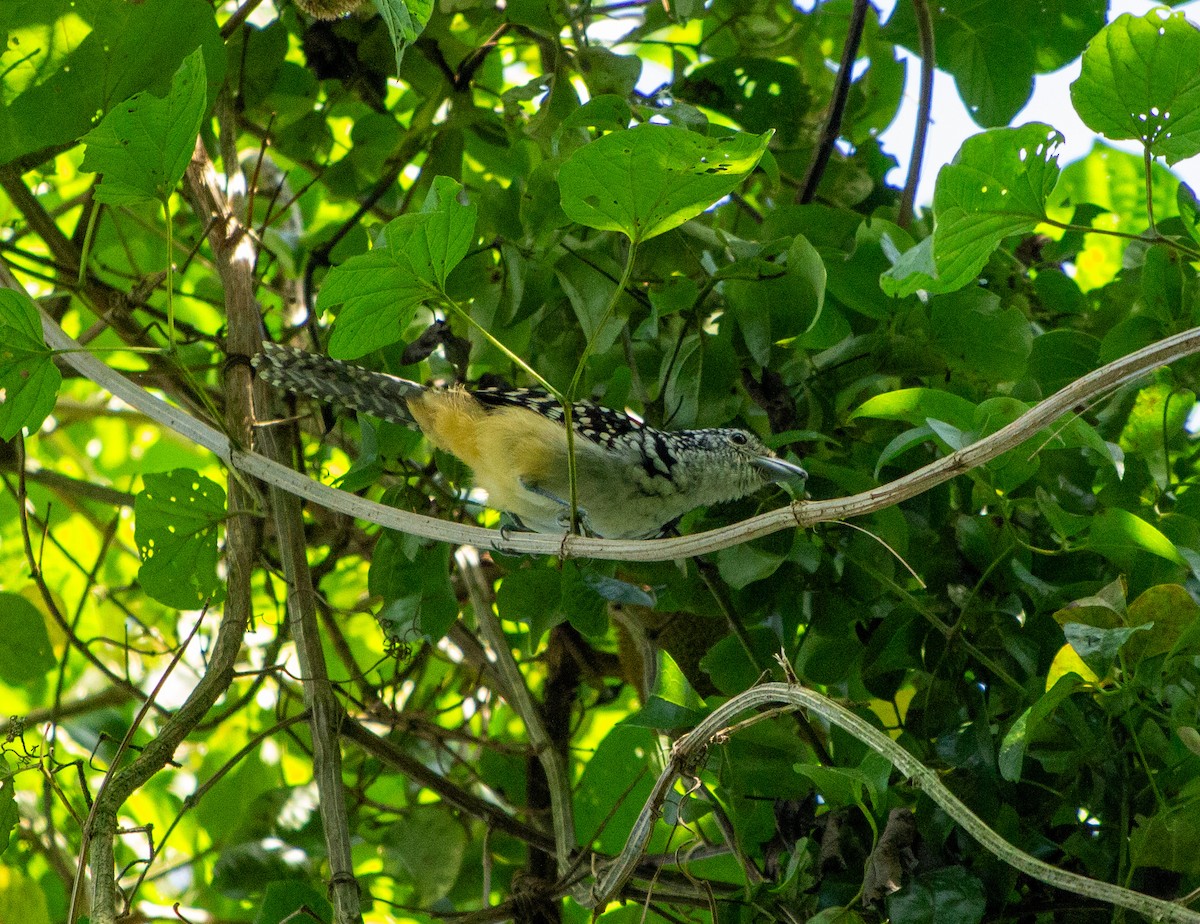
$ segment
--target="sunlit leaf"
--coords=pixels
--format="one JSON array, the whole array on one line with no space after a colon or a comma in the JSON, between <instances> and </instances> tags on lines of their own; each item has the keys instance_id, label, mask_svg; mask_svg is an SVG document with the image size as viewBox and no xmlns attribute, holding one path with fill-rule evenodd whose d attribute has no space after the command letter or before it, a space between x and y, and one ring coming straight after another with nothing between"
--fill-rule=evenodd
<instances>
[{"instance_id":1,"label":"sunlit leaf","mask_svg":"<svg viewBox=\"0 0 1200 924\"><path fill-rule=\"evenodd\" d=\"M396 70L400 70L405 52L418 38L430 19L434 5L432 0L373 0L374 5L385 22L394 47Z\"/></svg>"},{"instance_id":2,"label":"sunlit leaf","mask_svg":"<svg viewBox=\"0 0 1200 924\"><path fill-rule=\"evenodd\" d=\"M97 127L83 137L87 147L81 169L103 174L95 194L99 201L116 205L124 205L150 200L164 201L171 194L183 175L191 156L207 103L207 88L202 48L198 48L186 58L173 78L170 90L163 99L145 91L114 107Z\"/></svg>"},{"instance_id":3,"label":"sunlit leaf","mask_svg":"<svg viewBox=\"0 0 1200 924\"><path fill-rule=\"evenodd\" d=\"M646 123L624 131L614 131L576 151L560 168L559 177L563 209L572 220L596 229L620 231L636 244L657 236L693 218L736 188L753 170L766 149L771 133L710 138L673 126Z\"/></svg>"},{"instance_id":4,"label":"sunlit leaf","mask_svg":"<svg viewBox=\"0 0 1200 924\"><path fill-rule=\"evenodd\" d=\"M324 309L341 306L329 346L330 355L342 359L352 359L400 340L420 304L443 293L447 274L463 259L473 239L477 211L474 205L463 205L457 200L462 187L451 179L439 176L431 189L421 212L399 216L383 228L374 250L350 258L330 271L321 290L317 304Z\"/></svg>"},{"instance_id":5,"label":"sunlit leaf","mask_svg":"<svg viewBox=\"0 0 1200 924\"><path fill-rule=\"evenodd\" d=\"M108 0L10 0L0 4L0 35L8 35L9 51L0 67L0 163L9 163L27 154L74 141L95 126L97 119L121 102L145 90L162 96L184 59L198 47L203 47L209 84L220 87L225 69L224 47L212 5L204 0L157 0L141 3L113 3Z\"/></svg>"},{"instance_id":6,"label":"sunlit leaf","mask_svg":"<svg viewBox=\"0 0 1200 924\"><path fill-rule=\"evenodd\" d=\"M217 532L226 515L226 496L223 487L191 470L179 468L169 473L144 475L144 488L135 499L136 540L143 561L137 577L145 592L163 604L180 609L197 609L219 593L221 584L216 572L218 551Z\"/></svg>"},{"instance_id":7,"label":"sunlit leaf","mask_svg":"<svg viewBox=\"0 0 1200 924\"><path fill-rule=\"evenodd\" d=\"M1187 564L1173 544L1163 533L1137 515L1118 508L1110 508L1100 512L1094 519L1091 531L1086 543L1088 547L1108 558L1120 567L1127 568L1132 567L1132 556L1143 551L1181 565Z\"/></svg>"},{"instance_id":8,"label":"sunlit leaf","mask_svg":"<svg viewBox=\"0 0 1200 924\"><path fill-rule=\"evenodd\" d=\"M43 337L39 313L33 302L23 293L10 289L0 289L0 440L10 440L25 427L36 432L53 408L62 379Z\"/></svg>"},{"instance_id":9,"label":"sunlit leaf","mask_svg":"<svg viewBox=\"0 0 1200 924\"><path fill-rule=\"evenodd\" d=\"M3 633L4 643L0 645L0 680L16 689L39 680L55 666L55 659L43 614L20 594L4 592L0 594L0 629Z\"/></svg>"},{"instance_id":10,"label":"sunlit leaf","mask_svg":"<svg viewBox=\"0 0 1200 924\"><path fill-rule=\"evenodd\" d=\"M883 276L883 287L892 294L906 295L922 289L932 292L950 292L963 287L978 274L1002 240L1012 235L1032 231L1046 216L1046 204L1058 180L1057 152L1064 139L1058 131L1042 123L1030 123L1017 128L995 129L967 138L951 163L940 170L934 197L935 228L932 243L918 245L919 251L911 251Z\"/></svg>"},{"instance_id":11,"label":"sunlit leaf","mask_svg":"<svg viewBox=\"0 0 1200 924\"><path fill-rule=\"evenodd\" d=\"M945 421L962 429L969 429L974 421L975 407L963 398L947 392L924 388L908 388L881 394L867 400L852 413L851 418L866 417L905 421L916 426L926 425L929 420Z\"/></svg>"},{"instance_id":12,"label":"sunlit leaf","mask_svg":"<svg viewBox=\"0 0 1200 924\"><path fill-rule=\"evenodd\" d=\"M1108 25L1092 41L1083 55L1081 75L1071 86L1071 100L1087 127L1114 140L1136 139L1172 164L1200 152L1200 72L1190 64L1200 57L1200 31L1181 13L1159 8L1138 17L1125 13Z\"/></svg>"}]
</instances>

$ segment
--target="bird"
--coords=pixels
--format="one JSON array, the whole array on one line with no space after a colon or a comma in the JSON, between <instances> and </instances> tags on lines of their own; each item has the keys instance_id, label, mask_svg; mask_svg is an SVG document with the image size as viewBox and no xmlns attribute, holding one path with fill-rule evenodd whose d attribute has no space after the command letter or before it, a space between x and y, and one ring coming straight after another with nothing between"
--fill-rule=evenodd
<instances>
[{"instance_id":1,"label":"bird","mask_svg":"<svg viewBox=\"0 0 1200 924\"><path fill-rule=\"evenodd\" d=\"M452 454L472 469L476 486L487 491L489 507L507 513L524 529L546 533L562 532L572 524L565 415L561 402L542 390L520 387L429 386L293 347L267 342L251 362L262 380L280 389L419 429L434 446ZM805 469L778 457L750 432L732 427L667 431L648 426L630 415L584 400L572 404L578 523L587 535L612 539L642 539L663 536L691 509L742 498L773 482L806 480Z\"/></svg>"}]
</instances>

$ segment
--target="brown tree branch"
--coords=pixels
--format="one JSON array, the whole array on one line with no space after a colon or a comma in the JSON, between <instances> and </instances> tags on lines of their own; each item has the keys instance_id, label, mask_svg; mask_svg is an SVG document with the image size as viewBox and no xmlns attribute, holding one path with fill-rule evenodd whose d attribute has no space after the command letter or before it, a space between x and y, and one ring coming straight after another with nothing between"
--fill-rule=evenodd
<instances>
[{"instance_id":1,"label":"brown tree branch","mask_svg":"<svg viewBox=\"0 0 1200 924\"><path fill-rule=\"evenodd\" d=\"M321 645L299 499L272 485L268 491L287 588L287 614L303 676L303 688L312 737L314 773L330 868L334 924L355 924L362 921L359 888L355 878L337 732L344 715L330 685ZM261 347L261 313L254 294L256 283L253 273L256 249L253 238L225 196L214 167L202 143L198 142L186 175L187 187L201 222L209 224L209 238L225 288L228 327L226 374L227 422L239 445L250 447L254 436L255 406L268 407L271 398L265 386L254 379L249 360ZM256 517L244 514L231 517L230 532L237 523L244 543L228 550L231 596L235 568L244 569L246 588L257 557ZM249 491L234 471L230 474L230 508L236 511L252 511L261 500ZM285 435L277 428L269 428L259 437L266 455L279 462L287 457Z\"/></svg>"}]
</instances>

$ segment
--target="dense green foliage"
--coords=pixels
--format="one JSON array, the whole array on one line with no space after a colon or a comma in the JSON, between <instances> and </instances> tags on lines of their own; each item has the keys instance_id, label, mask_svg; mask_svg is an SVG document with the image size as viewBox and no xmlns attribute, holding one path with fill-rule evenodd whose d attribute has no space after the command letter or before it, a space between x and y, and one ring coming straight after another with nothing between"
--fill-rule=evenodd
<instances>
[{"instance_id":1,"label":"dense green foliage","mask_svg":"<svg viewBox=\"0 0 1200 924\"><path fill-rule=\"evenodd\" d=\"M1200 36L1179 13L1105 21L1104 2L900 3L885 25L869 4L830 0L808 12L774 0L592 4L384 1L336 21L317 21L285 0L213 6L205 0L3 0L0 12L0 600L0 714L10 717L0 768L0 924L111 921L352 921L358 893L365 921L591 920L586 888L624 844L678 733L767 674L827 693L888 732L1013 846L1063 869L1172 900L1200 885L1200 453L1195 440L1196 336L1165 367L1078 397L1075 410L995 459L855 520L781 531L685 560L635 564L469 550L384 529L309 502L298 538L291 503L180 434L119 402L45 344L43 316L141 387L248 444L249 356L259 334L421 380L502 378L633 410L657 427L746 426L807 468L814 502L869 491L984 438L1096 368L1200 323L1200 204L1168 167L1200 150ZM669 793L640 864L600 921L1089 921L1138 917L1018 874L850 733L788 712L731 732ZM470 472L405 429L365 418L327 423L256 388L256 407L255 448L281 443L311 477L440 520L501 525L470 491ZM915 220L878 141L906 89L898 47L920 53L923 14L944 68L982 128L939 173L933 206ZM1099 136L1140 144L1144 157L1098 143L1083 160L1060 165L1055 125L1011 125L1035 78L1083 56L1069 103ZM794 500L779 488L683 518L684 534L734 522ZM576 842L563 842L568 791Z\"/></svg>"}]
</instances>

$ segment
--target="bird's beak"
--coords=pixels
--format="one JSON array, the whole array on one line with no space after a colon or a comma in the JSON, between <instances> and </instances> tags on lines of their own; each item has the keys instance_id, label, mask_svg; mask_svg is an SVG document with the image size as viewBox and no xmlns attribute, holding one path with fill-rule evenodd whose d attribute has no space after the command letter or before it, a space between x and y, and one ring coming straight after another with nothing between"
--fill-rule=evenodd
<instances>
[{"instance_id":1,"label":"bird's beak","mask_svg":"<svg viewBox=\"0 0 1200 924\"><path fill-rule=\"evenodd\" d=\"M753 464L762 471L773 481L806 480L809 474L801 467L785 460L774 456L759 456L753 460Z\"/></svg>"}]
</instances>

